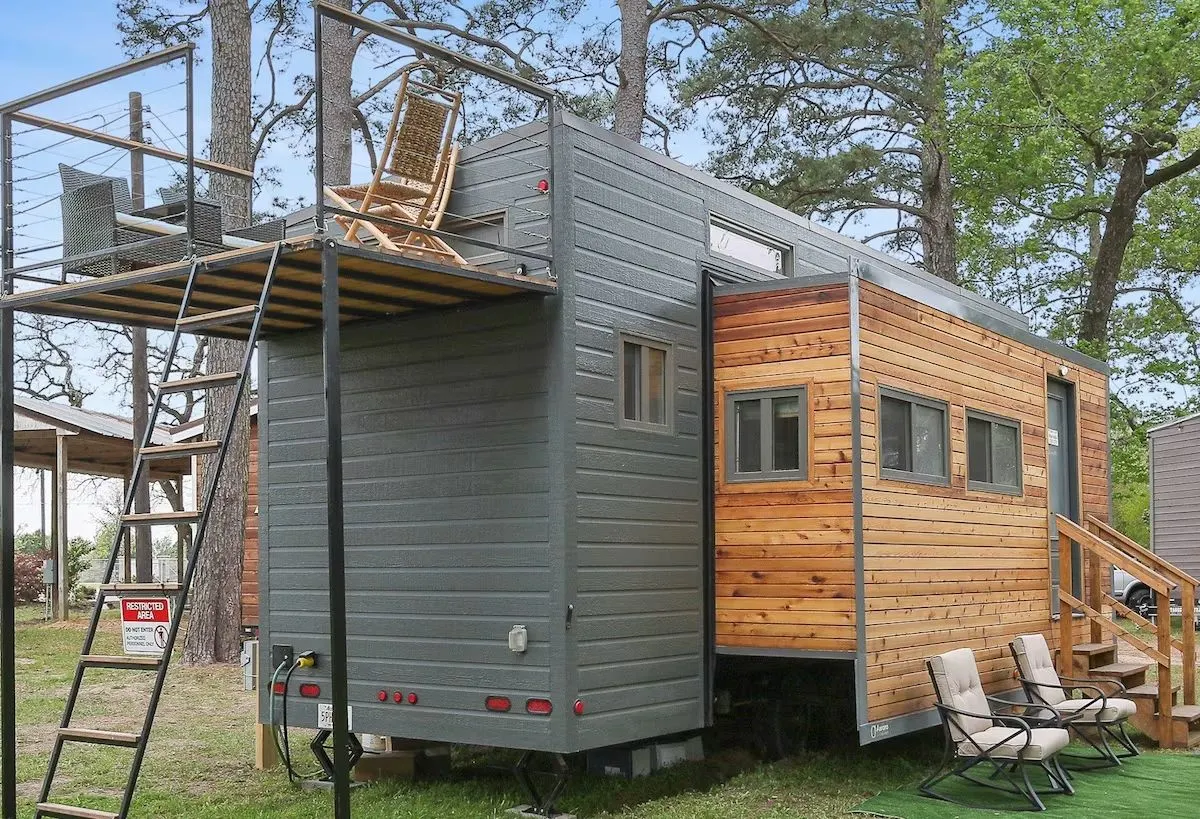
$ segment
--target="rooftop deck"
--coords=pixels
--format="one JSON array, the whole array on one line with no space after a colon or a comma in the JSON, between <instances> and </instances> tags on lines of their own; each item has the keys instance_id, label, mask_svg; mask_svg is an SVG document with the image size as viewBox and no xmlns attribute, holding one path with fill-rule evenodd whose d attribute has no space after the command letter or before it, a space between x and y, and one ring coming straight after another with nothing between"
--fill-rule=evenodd
<instances>
[{"instance_id":1,"label":"rooftop deck","mask_svg":"<svg viewBox=\"0 0 1200 819\"><path fill-rule=\"evenodd\" d=\"M326 238L333 243L338 258L340 313L343 322L407 314L417 311L454 308L474 303L531 295L547 295L557 292L556 282L544 276L526 276L470 266L455 266ZM192 263L183 261L72 283L45 287L0 297L0 308L167 330L174 329ZM281 246L277 272L264 320L263 337L320 327L322 303L322 239L311 235L285 240ZM258 300L276 244L272 243L250 248L236 249L200 258L188 315L243 306ZM252 316L243 321L204 330L207 334L247 337Z\"/></svg>"}]
</instances>

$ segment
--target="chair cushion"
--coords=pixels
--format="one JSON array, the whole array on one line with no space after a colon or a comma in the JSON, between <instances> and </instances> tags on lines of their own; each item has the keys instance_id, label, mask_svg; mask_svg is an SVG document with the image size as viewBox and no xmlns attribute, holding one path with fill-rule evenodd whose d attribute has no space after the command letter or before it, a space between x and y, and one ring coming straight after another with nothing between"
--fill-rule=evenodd
<instances>
[{"instance_id":1,"label":"chair cushion","mask_svg":"<svg viewBox=\"0 0 1200 819\"><path fill-rule=\"evenodd\" d=\"M976 714L987 715L991 712L978 672L973 652L966 647L932 657L928 661L938 700L943 704ZM988 717L969 717L948 714L950 731L955 741L965 740L968 735L986 730L993 725L993 720Z\"/></svg>"},{"instance_id":2,"label":"chair cushion","mask_svg":"<svg viewBox=\"0 0 1200 819\"><path fill-rule=\"evenodd\" d=\"M1095 721L1098 714L1100 722L1115 723L1127 719L1136 713L1136 703L1130 700L1121 698L1106 698L1105 706L1102 710L1099 703L1092 703L1091 697L1080 699L1065 700L1053 706L1065 716L1080 714L1081 721Z\"/></svg>"},{"instance_id":3,"label":"chair cushion","mask_svg":"<svg viewBox=\"0 0 1200 819\"><path fill-rule=\"evenodd\" d=\"M1044 685L1034 685L1031 695L1034 700L1039 699L1046 704L1057 707L1059 703L1067 699L1065 692L1055 686L1061 685L1060 679L1055 669L1052 657L1044 635L1040 634L1019 635L1011 644L1021 677Z\"/></svg>"},{"instance_id":4,"label":"chair cushion","mask_svg":"<svg viewBox=\"0 0 1200 819\"><path fill-rule=\"evenodd\" d=\"M958 743L958 756L973 757L985 752L994 758L1007 759L1020 759L1034 761L1046 760L1063 749L1069 743L1069 733L1063 728L1033 728L1029 735L1019 728L1004 726L995 726L973 734L969 738ZM1024 748L1027 739L1031 740L1029 746Z\"/></svg>"}]
</instances>

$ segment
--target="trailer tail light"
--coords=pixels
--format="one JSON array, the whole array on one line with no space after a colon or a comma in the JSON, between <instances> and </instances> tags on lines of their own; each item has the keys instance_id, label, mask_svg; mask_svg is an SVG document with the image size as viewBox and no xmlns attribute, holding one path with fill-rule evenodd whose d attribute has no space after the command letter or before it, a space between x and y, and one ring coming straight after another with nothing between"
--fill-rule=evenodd
<instances>
[{"instance_id":1,"label":"trailer tail light","mask_svg":"<svg viewBox=\"0 0 1200 819\"><path fill-rule=\"evenodd\" d=\"M273 694L278 695L284 695L287 689L285 682L275 682L272 687Z\"/></svg>"},{"instance_id":2,"label":"trailer tail light","mask_svg":"<svg viewBox=\"0 0 1200 819\"><path fill-rule=\"evenodd\" d=\"M400 704L404 703L404 694L400 691L396 691L393 695L393 699L395 703Z\"/></svg>"},{"instance_id":3,"label":"trailer tail light","mask_svg":"<svg viewBox=\"0 0 1200 819\"><path fill-rule=\"evenodd\" d=\"M315 698L320 696L321 689L319 685L315 683L304 683L299 686L299 695L306 698Z\"/></svg>"},{"instance_id":4,"label":"trailer tail light","mask_svg":"<svg viewBox=\"0 0 1200 819\"><path fill-rule=\"evenodd\" d=\"M540 179L536 186L538 191L542 193L548 193L550 187L549 180L545 179Z\"/></svg>"},{"instance_id":5,"label":"trailer tail light","mask_svg":"<svg viewBox=\"0 0 1200 819\"><path fill-rule=\"evenodd\" d=\"M418 704L418 695L414 692L410 692L407 697L407 702L412 705Z\"/></svg>"},{"instance_id":6,"label":"trailer tail light","mask_svg":"<svg viewBox=\"0 0 1200 819\"><path fill-rule=\"evenodd\" d=\"M490 696L485 699L485 706L489 711L496 712L509 712L511 709L511 701L508 697L498 696Z\"/></svg>"},{"instance_id":7,"label":"trailer tail light","mask_svg":"<svg viewBox=\"0 0 1200 819\"><path fill-rule=\"evenodd\" d=\"M380 690L377 695L378 702L386 702L388 699L388 692L385 690Z\"/></svg>"},{"instance_id":8,"label":"trailer tail light","mask_svg":"<svg viewBox=\"0 0 1200 819\"><path fill-rule=\"evenodd\" d=\"M550 700L538 698L532 698L527 700L526 705L526 709L528 713L538 715L548 715L552 713L553 706Z\"/></svg>"},{"instance_id":9,"label":"trailer tail light","mask_svg":"<svg viewBox=\"0 0 1200 819\"><path fill-rule=\"evenodd\" d=\"M579 699L574 702L573 709L574 713L577 717L583 715L585 709L585 705L583 701Z\"/></svg>"}]
</instances>

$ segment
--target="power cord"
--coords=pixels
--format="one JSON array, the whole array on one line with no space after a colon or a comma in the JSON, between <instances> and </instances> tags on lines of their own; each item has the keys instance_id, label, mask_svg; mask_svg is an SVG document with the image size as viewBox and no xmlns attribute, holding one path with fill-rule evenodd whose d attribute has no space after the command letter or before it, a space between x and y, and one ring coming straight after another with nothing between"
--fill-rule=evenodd
<instances>
[{"instance_id":1,"label":"power cord","mask_svg":"<svg viewBox=\"0 0 1200 819\"><path fill-rule=\"evenodd\" d=\"M272 675L271 681L269 717L272 728L272 735L276 749L286 768L290 782L294 784L299 781L314 779L320 776L319 771L304 775L297 773L292 763L290 748L289 728L287 718L287 703L292 675L299 668L309 668L315 666L315 655L311 652L305 652L289 665L286 661L279 664ZM275 694L279 676L287 668L281 694ZM280 721L275 719L275 705L277 695L280 699Z\"/></svg>"}]
</instances>

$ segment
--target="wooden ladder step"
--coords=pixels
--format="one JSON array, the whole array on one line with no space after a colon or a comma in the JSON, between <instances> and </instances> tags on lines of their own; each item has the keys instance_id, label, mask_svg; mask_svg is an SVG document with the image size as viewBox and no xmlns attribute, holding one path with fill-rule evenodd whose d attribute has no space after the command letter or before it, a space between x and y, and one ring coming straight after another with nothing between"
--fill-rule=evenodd
<instances>
[{"instance_id":1,"label":"wooden ladder step","mask_svg":"<svg viewBox=\"0 0 1200 819\"><path fill-rule=\"evenodd\" d=\"M57 733L61 739L67 741L132 748L137 747L140 740L140 735L131 733L77 728L60 728Z\"/></svg>"},{"instance_id":2,"label":"wooden ladder step","mask_svg":"<svg viewBox=\"0 0 1200 819\"><path fill-rule=\"evenodd\" d=\"M161 664L161 658L152 656L98 655L81 655L80 662L83 666L93 668L105 668L143 670L150 670L157 669Z\"/></svg>"},{"instance_id":3,"label":"wooden ladder step","mask_svg":"<svg viewBox=\"0 0 1200 819\"><path fill-rule=\"evenodd\" d=\"M149 595L154 594L174 594L180 592L182 588L181 584L177 582L168 582L128 583L117 582L101 584L99 588L103 591L118 595L123 594Z\"/></svg>"},{"instance_id":4,"label":"wooden ladder step","mask_svg":"<svg viewBox=\"0 0 1200 819\"><path fill-rule=\"evenodd\" d=\"M181 331L189 332L203 328L226 325L253 317L258 311L258 306L254 304L242 306L188 316L178 321L177 326Z\"/></svg>"},{"instance_id":5,"label":"wooden ladder step","mask_svg":"<svg viewBox=\"0 0 1200 819\"><path fill-rule=\"evenodd\" d=\"M195 510L146 513L133 513L122 516L121 521L132 524L188 524L196 522L200 516L200 512Z\"/></svg>"},{"instance_id":6,"label":"wooden ladder step","mask_svg":"<svg viewBox=\"0 0 1200 819\"><path fill-rule=\"evenodd\" d=\"M204 375L164 382L159 383L159 389L161 393L174 393L202 389L208 389L236 384L240 377L240 373L231 371Z\"/></svg>"},{"instance_id":7,"label":"wooden ladder step","mask_svg":"<svg viewBox=\"0 0 1200 819\"><path fill-rule=\"evenodd\" d=\"M1157 699L1159 692L1157 683L1148 683L1133 687L1127 689L1124 694L1118 695L1122 698L1133 699L1145 698L1143 699ZM1173 692L1178 693L1182 688L1182 683L1174 682L1172 686Z\"/></svg>"},{"instance_id":8,"label":"wooden ladder step","mask_svg":"<svg viewBox=\"0 0 1200 819\"><path fill-rule=\"evenodd\" d=\"M35 808L40 815L62 819L119 819L119 814L107 811L48 802L39 802Z\"/></svg>"},{"instance_id":9,"label":"wooden ladder step","mask_svg":"<svg viewBox=\"0 0 1200 819\"><path fill-rule=\"evenodd\" d=\"M142 457L149 460L193 456L213 453L217 451L221 445L219 441L211 441L203 440L195 442L165 445L158 445L145 448L140 451Z\"/></svg>"}]
</instances>

